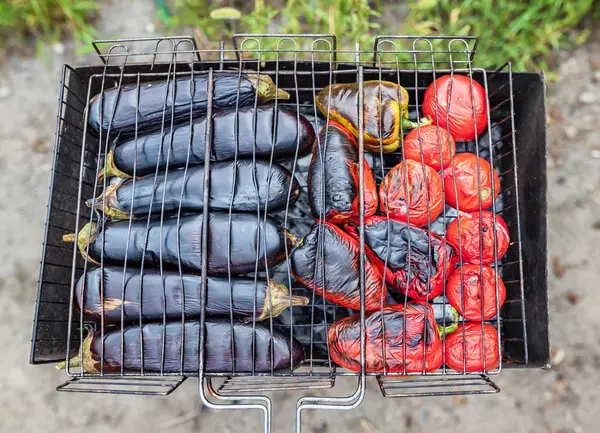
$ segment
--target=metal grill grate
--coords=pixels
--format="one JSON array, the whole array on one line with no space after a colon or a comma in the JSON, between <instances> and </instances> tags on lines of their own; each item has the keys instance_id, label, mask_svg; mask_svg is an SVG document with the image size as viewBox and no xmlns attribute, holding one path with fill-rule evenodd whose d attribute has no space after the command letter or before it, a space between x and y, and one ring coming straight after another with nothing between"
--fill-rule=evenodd
<instances>
[{"instance_id":1,"label":"metal grill grate","mask_svg":"<svg viewBox=\"0 0 600 433\"><path fill-rule=\"evenodd\" d=\"M83 365L66 368L71 379L58 390L169 394L188 376L199 376L201 400L211 407L261 409L265 415L265 430L269 429L271 401L260 392L334 387L336 376L358 376L356 392L346 397L302 397L297 404L297 432L303 410L315 408L351 409L363 401L366 375L376 376L384 397L498 392L499 388L487 376L499 373L504 365L542 366L547 352L547 321L534 336L546 339L539 344L528 339L528 308L525 291L524 248L540 242L522 237L521 215L523 206L517 161L514 76L509 63L494 72L472 67L477 45L477 38L379 36L372 51L338 50L335 35L235 35L232 49L199 50L191 37L132 39L96 42L94 46L104 65L75 69L65 65L62 76L52 182L32 346L32 362L51 362L77 355L88 334L95 331L102 342L97 373L86 371ZM275 113L287 108L311 121L317 136L315 152L322 147L318 133L330 115L320 116L315 101L317 93L333 83L358 83L358 106L363 106L365 83L389 81L405 87L409 94L408 113L412 121L420 119L424 90L441 75L463 74L484 87L488 110L486 131L472 142L457 143L457 152L472 152L488 161L500 177L500 197L492 205L493 216L501 215L509 227L510 245L502 260L498 260L495 233L494 240L496 278L495 285L498 294L498 273L505 282L507 295L503 308L497 303L493 320L483 320L497 328L499 367L473 372L451 370L444 365L436 371L425 371L425 349L422 371L406 371L406 338L404 344L404 371L386 371L386 346L382 347L383 369L373 373L366 368L365 253L365 157L379 185L392 168L404 159L403 146L393 153L365 153L363 109L358 111L359 213L358 219L360 302L360 372L341 369L331 359L326 330L332 323L352 313L296 282L290 262L291 247L285 242L283 261L270 267L256 249L254 272L248 273L255 282L273 280L290 288L290 295L308 297L308 305L294 305L276 318L271 312L263 324L270 337L270 368L237 371L235 362L230 370L205 372L205 332L198 332L196 371L185 369L187 325L196 321L203 330L209 317L203 307L195 318L182 313L178 320L167 319L166 297L161 320L159 368L144 368L144 355L139 369L125 369L126 344L125 291L127 272L135 269L140 278L152 265L132 262L128 255L135 238L131 235L133 224L145 226L142 257L147 255L149 228L157 223L162 237L165 221L176 220L176 260L170 267L161 241L155 258L164 290L164 274L171 273L182 279L189 272L182 263L180 226L189 215L182 205L184 189L171 217L166 210L164 190L155 216L151 218L152 200L145 220L126 219L125 264L121 264L122 276L121 316L119 323L105 323L104 296L100 289L101 320L95 321L74 307L77 280L93 268L88 255L82 258L76 245L72 248L61 241L62 234L79 233L86 223L95 223L103 231L108 224L106 211L86 207L86 200L101 195L112 183L106 176L98 180L116 135L112 129L116 105L107 107L101 97L100 114L112 113L106 130L93 135L88 127L92 96L116 87L115 105L131 103L120 98L126 86L134 86L132 112L140 113L140 91L148 83L163 79L168 85L157 133L173 142L174 127L194 124L199 119L189 98L182 117L176 115L174 100L197 91L195 79L206 76L206 119L216 114L214 81L220 77L237 73L238 83L234 106L238 129L242 70L270 76L276 87L291 94L288 102L276 96L271 103ZM258 204L252 212L259 227L271 219L288 232L303 237L314 222L309 206L307 188L310 157L301 157L299 133L294 154L281 164L299 181L301 193L297 203L291 203L289 191L283 209L273 211ZM273 368L275 334L283 335L290 345L298 338L304 346L305 358L301 367ZM193 129L189 128L186 162L177 170L168 167L173 146L168 146L164 171L157 158L156 166L148 176L154 180L150 190L156 191L160 178L189 172ZM209 212L201 211L200 249L202 266L196 272L202 287L208 284ZM434 223L428 210L426 229L437 231L446 247L446 227L457 215L444 203L441 222ZM227 210L227 277L230 287L235 276L232 266L233 197ZM203 203L210 203L210 168L215 165L212 146L204 146ZM106 337L116 335L120 358L119 368L105 368ZM231 359L236 359L234 300L231 287L228 319ZM175 369L167 332L168 322L181 328ZM258 90L252 99L255 148L250 158L254 168L261 157L256 152L257 116ZM135 352L145 353L144 319L140 308ZM320 215L317 262L324 262L323 235L324 217ZM102 282L109 262L103 240L98 265ZM129 138L138 142L146 131L137 126L145 119L139 113ZM250 321L252 357L257 357L257 321ZM408 305L408 298L395 295L381 300L379 313L383 315L385 301ZM215 132L213 122L205 122L205 143L212 143ZM270 174L276 162L272 142L270 155L263 156ZM447 307L445 282L443 296L429 300L443 309ZM232 184L247 182L257 187L256 179L236 179L235 169ZM200 289L199 305L206 306L207 293ZM135 192L138 168L134 162L132 184ZM270 135L278 137L277 115ZM212 378L225 378L216 391ZM267 243L256 230L255 244ZM255 295L253 317L260 316ZM545 302L543 286L536 299ZM227 404L241 398L250 404ZM389 209L383 211L389 230ZM238 140L233 161L238 164ZM426 282L427 293L432 286L429 275ZM424 334L429 312L425 309ZM533 362L529 347L535 347ZM431 242L426 255L432 257ZM352 55L354 62L342 61ZM481 199L478 214L481 225ZM137 143L133 154L137 162Z\"/></svg>"}]
</instances>

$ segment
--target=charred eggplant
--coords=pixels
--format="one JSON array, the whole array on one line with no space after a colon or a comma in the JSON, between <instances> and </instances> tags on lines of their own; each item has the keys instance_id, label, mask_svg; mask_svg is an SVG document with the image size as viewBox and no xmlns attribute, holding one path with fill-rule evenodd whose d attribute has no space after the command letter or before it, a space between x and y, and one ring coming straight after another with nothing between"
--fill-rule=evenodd
<instances>
[{"instance_id":1,"label":"charred eggplant","mask_svg":"<svg viewBox=\"0 0 600 433\"><path fill-rule=\"evenodd\" d=\"M184 270L201 272L201 242L203 226L203 215L190 215L179 218L164 219L161 228L160 219L132 222L129 229L130 221L106 222L102 228L95 223L89 223L84 226L77 236L73 234L63 236L63 242L77 242L82 255L88 257L90 261L98 263L103 255L105 264L122 264L126 258L128 263L134 265L144 264L151 267L159 267L161 262L166 266L177 267L180 261ZM257 265L259 270L264 270L265 264L272 266L281 261L285 256L285 243L291 237L270 218L258 220L256 215L242 214L211 213L209 222L208 250L208 271L210 275L227 275L229 269L235 274L253 272ZM227 257L230 249L231 256Z\"/></svg>"},{"instance_id":2,"label":"charred eggplant","mask_svg":"<svg viewBox=\"0 0 600 433\"><path fill-rule=\"evenodd\" d=\"M104 211L106 216L121 219L127 219L131 216L136 217L146 217L150 211L154 214L163 212L168 214L179 210L192 212L204 210L203 200L204 166L194 166L185 171L180 169L167 174L151 175L144 178L123 180L107 187L104 193L96 199L88 201L88 205ZM300 186L287 169L280 165L258 160L254 163L250 160L239 160L236 165L233 161L217 163L210 166L210 209L218 211L256 212L258 207L261 211L276 211L285 207L287 203L295 203L300 193Z\"/></svg>"},{"instance_id":3,"label":"charred eggplant","mask_svg":"<svg viewBox=\"0 0 600 433\"><path fill-rule=\"evenodd\" d=\"M311 163L309 168L308 183L309 202L313 216L316 220L323 220L335 223L341 223L359 217L359 158L356 140L349 131L337 122L331 121L320 130L319 140L315 141ZM364 182L365 216L372 215L377 211L377 191L374 179L369 164L364 160Z\"/></svg>"},{"instance_id":4,"label":"charred eggplant","mask_svg":"<svg viewBox=\"0 0 600 433\"><path fill-rule=\"evenodd\" d=\"M236 149L238 158L251 158L254 154L257 158L270 159L272 153L275 160L293 158L298 151L298 157L306 155L310 150L315 138L315 132L310 122L303 116L290 109L279 107L276 112L274 106L260 106L255 109L251 106L240 108L236 114L235 109L224 109L216 110L213 115L213 138L211 150L211 160L216 162L235 159ZM191 125L185 122L171 129L166 127L163 132L159 131L127 140L116 139L106 159L105 168L101 174L126 178L134 175L139 176L155 173L156 169L185 167L187 161L191 165L204 164L206 137L206 116L196 119Z\"/></svg>"},{"instance_id":5,"label":"charred eggplant","mask_svg":"<svg viewBox=\"0 0 600 433\"><path fill-rule=\"evenodd\" d=\"M137 127L138 133L160 128L163 123L170 125L172 118L174 122L190 118L190 109L195 116L206 114L208 102L209 75L197 73L193 78L189 76L145 83L141 85L133 84L109 89L93 97L90 102L88 123L93 130L122 135L132 135ZM213 75L213 94L212 103L214 109L229 107L254 105L256 95L262 103L276 99L283 100L289 99L289 93L277 88L269 76L255 73L221 72Z\"/></svg>"},{"instance_id":6,"label":"charred eggplant","mask_svg":"<svg viewBox=\"0 0 600 433\"><path fill-rule=\"evenodd\" d=\"M314 225L308 235L301 241L301 245L292 252L291 260L292 264L292 272L297 280L328 300L339 305L356 310L360 309L359 245L359 243L335 225L328 223ZM380 308L386 297L386 288L379 270L365 257L365 273L366 277L365 298L365 309L368 311Z\"/></svg>"},{"instance_id":7,"label":"charred eggplant","mask_svg":"<svg viewBox=\"0 0 600 433\"><path fill-rule=\"evenodd\" d=\"M182 326L182 322L156 323L146 324L140 327L136 325L105 332L103 341L100 332L88 335L82 343L79 354L69 361L69 366L73 368L82 366L86 373L97 374L102 370L106 372L133 371L153 372L172 373L182 373L186 375L198 375L199 359L200 323L196 321L188 321ZM295 340L290 343L290 337L277 332L270 333L269 329L259 324L246 324L236 321L232 327L229 318L210 318L205 321L205 372L212 373L253 372L262 373L299 367L304 357L302 345ZM57 368L66 368L66 362L57 364Z\"/></svg>"},{"instance_id":8,"label":"charred eggplant","mask_svg":"<svg viewBox=\"0 0 600 433\"><path fill-rule=\"evenodd\" d=\"M200 301L201 279L199 275L169 271L160 272L144 270L142 276L139 269L113 267L106 267L91 270L81 277L76 284L74 304L78 311L84 311L86 315L99 319L104 316L104 323L120 323L122 318L125 322L158 320L167 319L180 319L182 315L198 318L201 313ZM237 277L233 279L210 277L207 282L205 313L209 315L220 316L228 316L232 313L237 316L254 318L261 320L277 316L291 305L305 305L309 302L308 298L300 296L290 296L289 288L272 280Z\"/></svg>"}]
</instances>

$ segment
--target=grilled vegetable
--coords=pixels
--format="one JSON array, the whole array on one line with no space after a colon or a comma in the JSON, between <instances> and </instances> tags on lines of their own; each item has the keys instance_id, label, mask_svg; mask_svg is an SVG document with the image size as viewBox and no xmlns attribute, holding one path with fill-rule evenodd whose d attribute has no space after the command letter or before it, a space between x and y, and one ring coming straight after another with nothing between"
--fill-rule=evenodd
<instances>
[{"instance_id":1,"label":"grilled vegetable","mask_svg":"<svg viewBox=\"0 0 600 433\"><path fill-rule=\"evenodd\" d=\"M415 226L423 226L432 223L442 212L444 205L442 189L442 180L439 174L428 166L412 160L405 160L394 167L388 172L380 186L380 208L381 212L391 217Z\"/></svg>"},{"instance_id":2,"label":"grilled vegetable","mask_svg":"<svg viewBox=\"0 0 600 433\"><path fill-rule=\"evenodd\" d=\"M448 300L466 320L474 321L489 320L497 315L496 275L498 279L498 302L500 309L504 303L506 296L506 290L503 282L500 276L490 267L471 264L465 264L453 271L448 280L446 294Z\"/></svg>"},{"instance_id":3,"label":"grilled vegetable","mask_svg":"<svg viewBox=\"0 0 600 433\"><path fill-rule=\"evenodd\" d=\"M161 124L170 125L172 117L175 122L190 118L190 110L197 116L205 114L207 110L208 100L209 75L197 73L193 79L189 76L145 83L138 88L137 83L107 90L91 98L88 123L97 133L101 128L103 133L119 133L123 135L132 135L137 127L138 133L161 128ZM214 109L229 107L254 105L256 95L262 103L276 99L283 100L289 99L289 94L281 89L277 89L269 76L255 73L221 72L213 75L213 94L212 103Z\"/></svg>"},{"instance_id":4,"label":"grilled vegetable","mask_svg":"<svg viewBox=\"0 0 600 433\"><path fill-rule=\"evenodd\" d=\"M104 362L104 372L119 372L122 368L126 371L158 372L197 375L199 368L199 339L200 323L196 321L187 321L183 327L181 322L170 322L163 328L163 323L155 323L125 327L122 336L121 329L104 332L104 344L99 331L86 337L81 346L80 353L69 361L70 368L82 366L85 372L100 373L102 354ZM259 324L246 324L235 321L232 328L230 318L210 318L205 321L205 371L212 373L241 372L266 372L299 367L304 357L303 347L296 341L290 342L290 337L276 332L270 333L269 329ZM66 368L66 362L57 364L57 368ZM183 351L183 365L180 363ZM122 346L126 350L122 354Z\"/></svg>"},{"instance_id":5,"label":"grilled vegetable","mask_svg":"<svg viewBox=\"0 0 600 433\"><path fill-rule=\"evenodd\" d=\"M423 115L432 119L434 123L450 131L455 140L460 141L472 140L481 134L488 124L487 113L487 103L485 90L480 84L464 75L455 74L440 77L433 83L429 85L424 95L422 107Z\"/></svg>"},{"instance_id":6,"label":"grilled vegetable","mask_svg":"<svg viewBox=\"0 0 600 433\"><path fill-rule=\"evenodd\" d=\"M399 144L400 124L405 128L414 128L418 125L408 119L408 106L409 98L407 90L393 82L374 80L364 82L364 131L363 136L366 149L373 152L379 152L381 148L385 154L396 150ZM358 138L358 99L359 87L358 83L345 84L337 83L326 87L317 94L315 102L322 114L330 119L338 122L351 131L354 136ZM432 123L427 119L422 119L421 124Z\"/></svg>"},{"instance_id":7,"label":"grilled vegetable","mask_svg":"<svg viewBox=\"0 0 600 433\"><path fill-rule=\"evenodd\" d=\"M510 242L508 228L501 216L495 215L491 212L482 210L481 215L478 213L471 214L463 213L448 226L446 238L449 243L462 252L462 260L464 263L485 264L490 264L494 262L494 248L496 248L498 261L502 258L506 252Z\"/></svg>"},{"instance_id":8,"label":"grilled vegetable","mask_svg":"<svg viewBox=\"0 0 600 433\"><path fill-rule=\"evenodd\" d=\"M427 165L438 171L443 167L447 167L454 156L456 152L455 143L453 138L447 130L435 125L426 125L412 130L404 137L403 144L404 158L416 161Z\"/></svg>"},{"instance_id":9,"label":"grilled vegetable","mask_svg":"<svg viewBox=\"0 0 600 433\"><path fill-rule=\"evenodd\" d=\"M218 109L213 114L213 137L211 151L211 160L216 161L234 160L237 151L238 158L250 158L254 154L259 158L270 159L272 153L276 160L294 157L297 151L299 157L309 153L315 138L315 133L311 124L306 118L292 110L280 106L276 112L273 105L256 107L241 107L236 114L236 109ZM195 119L191 126L188 121L175 126L172 130L166 127L163 133L159 131L124 141L117 137L106 159L105 171L107 176L128 177L133 175L140 176L155 173L156 169L163 170L168 166L172 168L184 167L188 161L190 165L204 164L206 138L206 116Z\"/></svg>"},{"instance_id":10,"label":"grilled vegetable","mask_svg":"<svg viewBox=\"0 0 600 433\"><path fill-rule=\"evenodd\" d=\"M483 324L483 330L481 322L470 322L462 325L452 334L446 338L444 363L450 368L456 371L463 372L486 372L498 368L500 362L498 353L499 349L497 329L487 323ZM484 356L485 358L485 369L484 366Z\"/></svg>"},{"instance_id":11,"label":"grilled vegetable","mask_svg":"<svg viewBox=\"0 0 600 433\"><path fill-rule=\"evenodd\" d=\"M210 209L220 211L234 211L238 212L263 210L274 211L284 208L288 202L294 204L300 193L300 186L288 170L280 165L258 160L254 163L250 160L240 160L235 165L233 161L211 164L210 169ZM93 206L100 211L104 210L106 215L113 218L128 219L131 213L135 218L147 216L150 209L152 213L170 213L179 211L202 211L204 207L203 198L204 166L195 166L186 171L178 170L167 174L151 175L138 180L128 179L108 186L105 192L95 200L88 200L88 206Z\"/></svg>"},{"instance_id":12,"label":"grilled vegetable","mask_svg":"<svg viewBox=\"0 0 600 433\"><path fill-rule=\"evenodd\" d=\"M446 201L449 205L462 211L479 211L481 202L481 210L489 209L500 193L500 181L497 173L491 169L490 163L486 160L471 153L462 153L455 156L451 164L446 169L444 173L444 188ZM494 183L492 192L492 178ZM478 179L478 170L479 172L479 182Z\"/></svg>"},{"instance_id":13,"label":"grilled vegetable","mask_svg":"<svg viewBox=\"0 0 600 433\"><path fill-rule=\"evenodd\" d=\"M457 257L453 248L448 244L444 245L443 240L428 231L414 227L410 227L405 223L392 219L388 221L386 217L375 216L365 219L365 251L369 259L378 269L390 286L413 299L430 301L443 293L445 281L452 271L457 261ZM344 227L355 239L359 239L358 228L356 224L349 224Z\"/></svg>"},{"instance_id":14,"label":"grilled vegetable","mask_svg":"<svg viewBox=\"0 0 600 433\"><path fill-rule=\"evenodd\" d=\"M159 219L151 220L147 231L147 221L132 222L129 236L129 221L109 222L99 229L96 223L87 223L79 233L76 240L83 256L96 263L100 261L103 249L104 264L122 264L126 258L131 265L138 265L143 261L146 265L158 267L161 261L166 266L177 267L180 259L183 268L190 271L201 271L201 244L203 224L202 215L190 215L180 218L179 225L176 218L165 219L161 227ZM212 275L227 275L229 258L231 273L246 273L254 271L258 260L258 270L264 270L265 263L271 266L282 260L285 256L286 233L269 218L264 221L262 215L259 223L256 215L242 214L212 213L209 220L208 251L208 272ZM75 242L75 234L63 235L63 241ZM228 259L228 249L232 253Z\"/></svg>"},{"instance_id":15,"label":"grilled vegetable","mask_svg":"<svg viewBox=\"0 0 600 433\"><path fill-rule=\"evenodd\" d=\"M291 258L293 275L297 280L328 300L342 306L356 310L360 309L359 245L359 243L332 223L314 224L308 235L302 240L301 245L294 250ZM365 258L365 310L369 311L377 309L385 303L386 289L379 271Z\"/></svg>"},{"instance_id":16,"label":"grilled vegetable","mask_svg":"<svg viewBox=\"0 0 600 433\"><path fill-rule=\"evenodd\" d=\"M329 221L335 223L340 223L359 217L359 159L358 150L355 138L342 126L336 122L331 121L320 130L319 139L315 143L308 176L308 187L309 201L313 217L317 220ZM377 210L377 192L374 178L368 163L364 159L364 181L365 215L373 215Z\"/></svg>"},{"instance_id":17,"label":"grilled vegetable","mask_svg":"<svg viewBox=\"0 0 600 433\"><path fill-rule=\"evenodd\" d=\"M385 368L386 373L397 373L408 372L433 371L441 367L443 354L442 343L436 329L433 310L427 303L409 302L405 308L403 304L389 306L380 311L374 311L367 316L365 323L366 353L365 352L366 371L370 373L383 373ZM329 327L328 334L331 357L335 363L350 370L360 371L360 316L356 314L336 322Z\"/></svg>"},{"instance_id":18,"label":"grilled vegetable","mask_svg":"<svg viewBox=\"0 0 600 433\"><path fill-rule=\"evenodd\" d=\"M90 270L78 280L75 292L75 305L79 312L83 310L87 315L100 319L103 314L105 323L120 323L122 313L124 322L144 320L149 321L167 319L180 319L182 315L198 318L201 313L200 301L201 285L201 276L192 274L183 274L173 271L158 272L145 270L141 276L138 269L114 267L106 267ZM287 287L272 280L265 281L260 279L238 277L230 281L226 278L209 278L207 284L207 299L205 311L209 315L235 315L263 320L278 315L290 305L306 305L309 301L306 297L291 296Z\"/></svg>"}]
</instances>

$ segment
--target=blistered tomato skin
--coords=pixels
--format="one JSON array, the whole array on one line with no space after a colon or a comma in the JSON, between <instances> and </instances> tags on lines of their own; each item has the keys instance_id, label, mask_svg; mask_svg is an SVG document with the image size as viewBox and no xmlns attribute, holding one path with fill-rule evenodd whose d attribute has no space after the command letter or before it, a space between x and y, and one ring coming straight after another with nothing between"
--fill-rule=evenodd
<instances>
[{"instance_id":1,"label":"blistered tomato skin","mask_svg":"<svg viewBox=\"0 0 600 433\"><path fill-rule=\"evenodd\" d=\"M441 127L434 125L427 125L411 130L404 138L403 144L404 154L404 158L416 161L420 163L423 162L427 165L438 171L448 166L456 151L455 142L449 131Z\"/></svg>"},{"instance_id":2,"label":"blistered tomato skin","mask_svg":"<svg viewBox=\"0 0 600 433\"><path fill-rule=\"evenodd\" d=\"M434 371L441 367L443 355L442 343L439 337L432 307L426 303L408 302L405 309L404 304L392 305L368 314L365 324L366 348L365 358L366 371L370 373L383 373L385 368L385 373L396 373L411 372ZM331 359L338 365L353 371L360 371L360 315L356 314L333 323L328 330Z\"/></svg>"},{"instance_id":3,"label":"blistered tomato skin","mask_svg":"<svg viewBox=\"0 0 600 433\"><path fill-rule=\"evenodd\" d=\"M483 333L484 337L482 339L482 326L481 322L467 322L450 335L446 337L444 362L447 366L453 370L461 372L484 372L493 370L499 367L498 341L497 329L485 322L483 326ZM484 352L485 354L485 366L484 363ZM466 357L466 364L463 363ZM485 347L485 351L481 350Z\"/></svg>"},{"instance_id":4,"label":"blistered tomato skin","mask_svg":"<svg viewBox=\"0 0 600 433\"><path fill-rule=\"evenodd\" d=\"M473 140L483 132L487 125L487 104L485 91L480 84L464 75L455 74L451 75L445 75L439 78L426 89L423 101L423 115L428 117L436 124L449 130L456 141L466 141ZM471 93L471 81L473 91Z\"/></svg>"},{"instance_id":5,"label":"blistered tomato skin","mask_svg":"<svg viewBox=\"0 0 600 433\"><path fill-rule=\"evenodd\" d=\"M497 298L500 309L504 303L506 296L506 290L503 281L498 274L498 299L496 296L496 272L491 267L472 264L464 264L454 270L448 279L446 287L446 295L450 303L464 319L472 321L489 320L497 315Z\"/></svg>"},{"instance_id":6,"label":"blistered tomato skin","mask_svg":"<svg viewBox=\"0 0 600 433\"><path fill-rule=\"evenodd\" d=\"M384 215L389 211L389 216L400 221L409 223L415 226L423 226L434 221L442 212L444 204L442 189L442 178L435 170L428 166L412 160L405 160L397 165L388 172L380 186L379 192L380 200L380 210Z\"/></svg>"},{"instance_id":7,"label":"blistered tomato skin","mask_svg":"<svg viewBox=\"0 0 600 433\"><path fill-rule=\"evenodd\" d=\"M481 210L489 209L498 196L500 191L500 182L497 173L491 169L490 163L486 160L471 153L462 153L455 156L448 167L444 170L444 190L446 202L450 206L463 211L470 212L479 211L481 202ZM479 183L477 178L479 168ZM492 178L494 183L492 192Z\"/></svg>"},{"instance_id":8,"label":"blistered tomato skin","mask_svg":"<svg viewBox=\"0 0 600 433\"><path fill-rule=\"evenodd\" d=\"M463 213L448 226L446 237L447 242L459 250L462 255L462 259L463 263L486 264L490 264L494 262L494 213L487 211L481 211L481 227L479 213ZM501 216L495 215L496 227L495 225L497 259L499 260L503 257L507 250L510 242L508 228Z\"/></svg>"}]
</instances>

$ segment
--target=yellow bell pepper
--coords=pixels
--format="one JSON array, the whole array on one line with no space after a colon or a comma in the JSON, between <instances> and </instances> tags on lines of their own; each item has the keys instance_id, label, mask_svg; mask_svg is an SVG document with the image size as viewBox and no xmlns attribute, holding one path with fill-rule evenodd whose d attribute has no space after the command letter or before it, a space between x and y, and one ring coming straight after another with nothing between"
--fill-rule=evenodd
<instances>
[{"instance_id":1,"label":"yellow bell pepper","mask_svg":"<svg viewBox=\"0 0 600 433\"><path fill-rule=\"evenodd\" d=\"M418 124L408 119L408 108L409 96L407 90L393 82L374 80L364 82L364 130L363 134L365 149L372 152L379 152L381 147L384 153L390 153L398 149L400 142L400 130L416 128ZM338 83L326 87L319 92L316 97L316 105L323 115L338 122L348 129L358 139L358 112L357 108L359 87L357 83L344 84ZM431 123L430 119L422 119L419 124L423 125Z\"/></svg>"}]
</instances>

